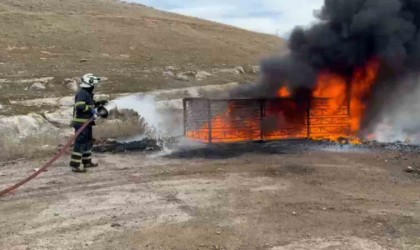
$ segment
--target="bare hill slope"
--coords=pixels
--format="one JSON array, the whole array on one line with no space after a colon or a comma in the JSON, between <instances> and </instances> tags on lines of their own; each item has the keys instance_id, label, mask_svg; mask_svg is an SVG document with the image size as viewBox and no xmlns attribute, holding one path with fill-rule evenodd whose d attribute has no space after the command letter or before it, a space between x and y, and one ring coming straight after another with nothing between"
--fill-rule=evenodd
<instances>
[{"instance_id":1,"label":"bare hill slope","mask_svg":"<svg viewBox=\"0 0 420 250\"><path fill-rule=\"evenodd\" d=\"M256 64L262 56L280 49L282 45L282 41L276 37L251 32L211 22L160 11L144 6L125 3L113 0L4 0L0 0L0 58L3 63L13 62L13 68L17 69L35 64L39 67L46 66L68 66L74 64L78 65L81 59L103 64L112 63L132 63L144 65L175 65L190 64L204 66L212 66L216 64Z\"/></svg>"},{"instance_id":2,"label":"bare hill slope","mask_svg":"<svg viewBox=\"0 0 420 250\"><path fill-rule=\"evenodd\" d=\"M69 95L73 93L62 82L66 78L79 76L84 73L91 72L105 76L111 79L99 91L103 93L122 93L144 91L156 89L236 82L247 82L255 80L258 76L246 65L257 65L263 56L280 52L285 49L285 43L278 37L251 32L221 24L161 11L138 4L131 4L115 0L0 0L0 104L8 104L10 100ZM25 91L32 83L23 79L45 77L55 77L43 91ZM205 70L213 74L203 80L199 80L190 74L188 79L178 79L177 74L196 71ZM238 65L244 66L246 74L238 74L215 73L219 69L231 68ZM164 69L168 66L173 66L170 74Z\"/></svg>"}]
</instances>

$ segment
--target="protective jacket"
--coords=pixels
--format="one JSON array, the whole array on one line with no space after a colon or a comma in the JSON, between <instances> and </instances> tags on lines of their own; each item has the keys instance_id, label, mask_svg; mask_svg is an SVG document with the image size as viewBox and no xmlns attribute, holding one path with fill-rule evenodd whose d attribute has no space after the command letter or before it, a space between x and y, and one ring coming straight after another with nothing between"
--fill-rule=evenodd
<instances>
[{"instance_id":1,"label":"protective jacket","mask_svg":"<svg viewBox=\"0 0 420 250\"><path fill-rule=\"evenodd\" d=\"M80 125L84 123L93 117L93 115L92 110L95 109L95 103L94 99L93 88L91 89L81 88L77 93L75 97L75 103L73 113L73 117L72 124L75 125ZM93 123L90 125L94 125Z\"/></svg>"}]
</instances>

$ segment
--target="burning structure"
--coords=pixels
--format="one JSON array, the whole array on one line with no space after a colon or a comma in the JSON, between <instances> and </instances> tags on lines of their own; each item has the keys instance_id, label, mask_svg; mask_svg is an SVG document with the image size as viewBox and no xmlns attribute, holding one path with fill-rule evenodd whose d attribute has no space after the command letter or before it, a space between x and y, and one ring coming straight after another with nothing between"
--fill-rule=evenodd
<instances>
[{"instance_id":1,"label":"burning structure","mask_svg":"<svg viewBox=\"0 0 420 250\"><path fill-rule=\"evenodd\" d=\"M260 81L256 84L245 86L230 92L231 100L185 100L186 124L186 135L196 139L225 142L243 140L297 138L303 137L329 139L344 137L358 138L363 137L375 137L374 130L384 119L385 111L397 110L401 93L412 91L417 88L418 71L420 67L420 0L325 0L324 6L316 14L320 22L307 29L298 27L292 32L289 42L289 53L284 56L270 58L261 62L262 73ZM203 119L195 118L196 124L192 124L189 119L199 113L207 118Z\"/></svg>"},{"instance_id":2,"label":"burning structure","mask_svg":"<svg viewBox=\"0 0 420 250\"><path fill-rule=\"evenodd\" d=\"M323 98L313 98L309 102L297 103L293 98L285 98L263 99L239 99L217 100L194 98L184 99L185 135L190 138L207 142L230 142L264 140L296 139L300 138L333 139L337 139L348 135L351 127L348 110L348 106L331 107L331 100Z\"/></svg>"}]
</instances>

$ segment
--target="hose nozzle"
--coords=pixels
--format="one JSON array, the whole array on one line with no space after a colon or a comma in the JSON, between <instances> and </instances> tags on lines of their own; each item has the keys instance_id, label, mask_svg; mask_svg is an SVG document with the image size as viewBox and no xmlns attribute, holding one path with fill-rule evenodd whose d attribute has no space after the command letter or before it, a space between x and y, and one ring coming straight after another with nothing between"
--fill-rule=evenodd
<instances>
[{"instance_id":1,"label":"hose nozzle","mask_svg":"<svg viewBox=\"0 0 420 250\"><path fill-rule=\"evenodd\" d=\"M108 105L98 107L98 115L103 118L107 118L112 110L116 110L117 109L117 105L113 102L112 101L107 104Z\"/></svg>"}]
</instances>

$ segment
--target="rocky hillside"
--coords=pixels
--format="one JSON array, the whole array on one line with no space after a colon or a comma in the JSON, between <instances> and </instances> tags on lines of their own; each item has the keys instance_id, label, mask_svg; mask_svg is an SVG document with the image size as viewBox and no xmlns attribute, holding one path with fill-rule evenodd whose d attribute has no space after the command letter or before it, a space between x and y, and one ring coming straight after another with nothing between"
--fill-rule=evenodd
<instances>
[{"instance_id":1,"label":"rocky hillside","mask_svg":"<svg viewBox=\"0 0 420 250\"><path fill-rule=\"evenodd\" d=\"M71 114L72 97L78 85L77 81L83 73L92 72L100 75L107 79L97 91L110 99L125 93L199 86L212 84L219 85L232 82L252 82L258 77L258 65L261 57L285 51L285 45L282 40L274 36L255 33L216 23L156 10L146 6L111 0L0 0L0 151L11 153L6 158L20 157L18 148L25 156L27 149L18 145L31 145L30 139L39 142L39 128L46 128L50 135L63 131L56 126L67 127ZM42 142L47 145L55 145L56 136L49 141ZM8 134L10 138L6 138L3 134Z\"/></svg>"},{"instance_id":2,"label":"rocky hillside","mask_svg":"<svg viewBox=\"0 0 420 250\"><path fill-rule=\"evenodd\" d=\"M255 33L211 22L156 10L142 5L126 3L114 0L0 0L0 77L45 76L66 76L78 74L87 70L93 71L108 75L130 75L140 75L139 69L161 66L175 65L185 67L216 67L224 64L231 65L256 65L262 56L278 52L284 48L283 41L277 37Z\"/></svg>"},{"instance_id":3,"label":"rocky hillside","mask_svg":"<svg viewBox=\"0 0 420 250\"><path fill-rule=\"evenodd\" d=\"M0 0L0 150L2 154L0 160L40 155L40 149L53 153L57 144L72 130L67 130L72 111L71 105L81 74L89 72L95 73L109 79L96 90L108 99L112 99L124 93L188 87L194 87L191 95L196 96L202 92L199 85L215 84L220 87L224 83L254 81L258 76L258 63L261 58L268 55L282 52L285 48L284 42L277 37L250 32L224 25L160 11L145 6L126 3L114 0ZM184 88L173 102L179 104L181 98L187 96L188 92ZM130 128L115 125L113 130L119 135ZM107 128L106 133L110 137L112 126L106 125L97 128ZM175 98L166 96L162 100L165 105L174 103L164 101ZM30 145L46 145L46 147L34 147ZM228 92L222 88L221 94Z\"/></svg>"}]
</instances>

